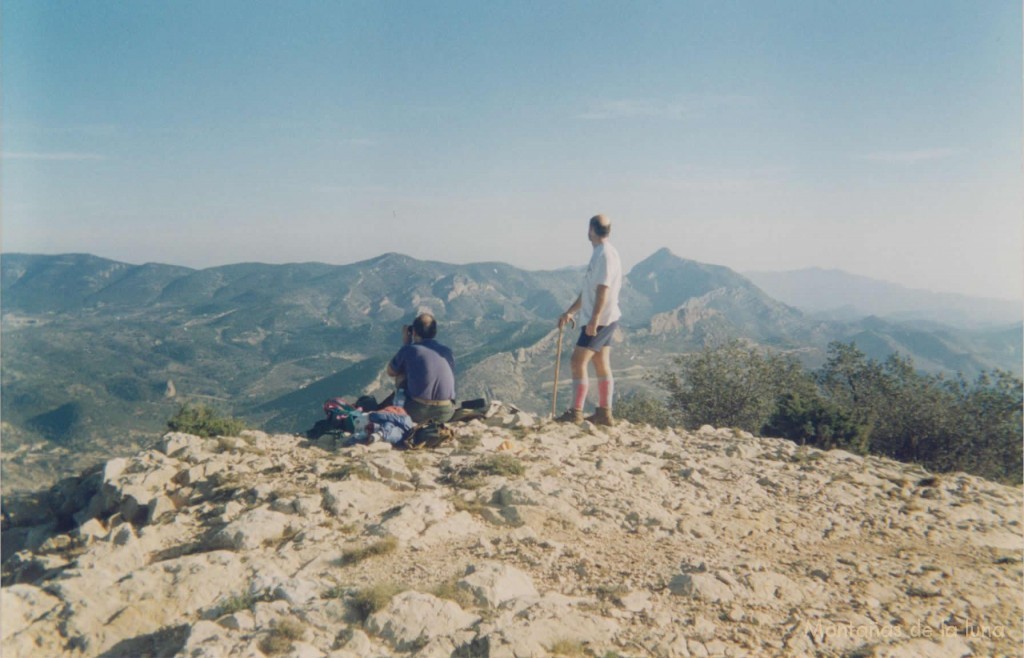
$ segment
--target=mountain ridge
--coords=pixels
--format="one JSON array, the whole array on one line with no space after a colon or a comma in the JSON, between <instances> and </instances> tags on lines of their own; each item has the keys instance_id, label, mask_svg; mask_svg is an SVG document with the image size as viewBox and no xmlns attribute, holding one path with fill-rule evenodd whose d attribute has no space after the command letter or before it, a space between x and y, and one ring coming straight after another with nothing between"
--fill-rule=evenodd
<instances>
[{"instance_id":1,"label":"mountain ridge","mask_svg":"<svg viewBox=\"0 0 1024 658\"><path fill-rule=\"evenodd\" d=\"M933 307L987 304L1000 306L999 310L988 313L985 317L994 316L996 320L982 318L982 322L1008 324L1020 321L1021 300L986 297L914 288L882 279L850 273L836 268L814 267L777 271L737 271L723 266L681 258L668 248L662 247L635 265L629 272L635 279L641 271L669 265L678 267L681 262L696 269L715 270L740 276L754 283L765 292L783 302L809 312L837 311L836 300L856 296L858 300L877 298L881 292L883 297L902 296L902 304L886 300L880 308L855 308L862 318L870 315L889 316L894 310L906 312L913 309ZM48 254L35 254L23 252L4 252L0 257L1 261L22 263L34 261L48 261L56 263L70 259L77 264L100 263L111 269L123 271L120 278L138 276L147 271L163 270L181 274L238 270L249 270L253 268L282 269L322 269L324 273L343 268L361 268L395 259L405 262L468 268L499 267L540 274L558 274L577 271L579 266L571 266L548 270L528 270L500 261L480 261L462 264L451 264L433 260L422 260L396 252L388 252L366 259L343 264L331 264L319 261L300 261L285 263L269 263L258 261L231 263L200 268L153 261L135 264L86 253ZM5 287L11 287L13 268L5 268ZM8 294L17 294L17 290L8 290ZM866 292L857 287L867 286ZM119 279L105 285L117 284Z\"/></svg>"},{"instance_id":2,"label":"mountain ridge","mask_svg":"<svg viewBox=\"0 0 1024 658\"><path fill-rule=\"evenodd\" d=\"M1016 323L1022 320L1022 301L972 296L958 293L942 292L907 287L900 284L830 268L813 267L783 271L747 271L743 273L770 295L805 311L836 319L848 319L876 315L896 320L931 320L962 327L981 327Z\"/></svg>"},{"instance_id":3,"label":"mountain ridge","mask_svg":"<svg viewBox=\"0 0 1024 658\"><path fill-rule=\"evenodd\" d=\"M457 352L461 399L486 396L514 401L524 409L538 411L550 406L555 350L554 319L578 293L581 270L529 271L494 262L459 265L419 260L393 252L352 264L236 264L200 270L155 264L131 265L87 255L4 255L0 258L4 369L2 375L3 452L3 476L10 487L33 483L46 463L56 468L84 467L82 460L104 457L156 435L181 402L209 402L270 431L299 431L313 423L325 397L388 393L383 368L397 346L398 326L421 310L431 310L441 322L443 340ZM986 333L903 325L889 321L842 323L817 320L775 299L730 268L681 259L663 248L629 270L622 293L624 331L615 351L619 394L650 386L643 375L666 366L673 356L736 338L799 356L809 368L820 365L830 340L854 341L873 359L899 351L932 372L964 371L968 376L1010 362L1020 371L1020 327Z\"/></svg>"}]
</instances>

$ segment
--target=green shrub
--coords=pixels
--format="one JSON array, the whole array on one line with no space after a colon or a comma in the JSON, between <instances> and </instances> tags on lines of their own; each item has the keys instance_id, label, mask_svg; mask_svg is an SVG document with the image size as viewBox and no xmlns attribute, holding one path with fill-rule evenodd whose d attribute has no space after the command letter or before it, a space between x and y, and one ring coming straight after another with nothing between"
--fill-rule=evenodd
<instances>
[{"instance_id":1,"label":"green shrub","mask_svg":"<svg viewBox=\"0 0 1024 658\"><path fill-rule=\"evenodd\" d=\"M779 398L775 412L762 430L763 435L790 439L802 445L811 445L822 449L841 448L859 454L866 454L868 447L868 436L866 427L857 423L852 414L816 394L802 396L797 393L786 393Z\"/></svg>"},{"instance_id":2,"label":"green shrub","mask_svg":"<svg viewBox=\"0 0 1024 658\"><path fill-rule=\"evenodd\" d=\"M1024 382L1003 371L984 372L972 383L960 376L951 379L919 372L910 359L894 354L882 362L869 358L852 343L831 343L825 364L813 373L802 372L793 360L736 341L676 359L676 370L664 370L654 378L667 394L668 414L681 418L688 428L707 424L781 437L827 449L836 447L920 464L935 471L963 471L1005 483L1018 484L1024 479L1022 451L1024 444ZM629 414L629 403L619 404L618 416ZM649 409L648 401L635 406Z\"/></svg>"},{"instance_id":3,"label":"green shrub","mask_svg":"<svg viewBox=\"0 0 1024 658\"><path fill-rule=\"evenodd\" d=\"M642 391L637 391L629 395L624 396L615 401L614 413L617 418L637 424L645 424L659 428L666 428L675 424L668 407L664 400Z\"/></svg>"},{"instance_id":4,"label":"green shrub","mask_svg":"<svg viewBox=\"0 0 1024 658\"><path fill-rule=\"evenodd\" d=\"M482 473L489 475L499 475L515 477L525 474L525 467L520 460L510 455L502 454L497 454L483 459L476 464L476 468Z\"/></svg>"},{"instance_id":5,"label":"green shrub","mask_svg":"<svg viewBox=\"0 0 1024 658\"><path fill-rule=\"evenodd\" d=\"M773 414L778 397L785 391L801 391L813 387L813 382L794 359L734 340L717 347L708 348L698 353L675 358L676 370L666 370L656 376L656 381L667 393L670 413L681 418L686 427L695 429L705 425L736 428L755 433L759 432Z\"/></svg>"},{"instance_id":6,"label":"green shrub","mask_svg":"<svg viewBox=\"0 0 1024 658\"><path fill-rule=\"evenodd\" d=\"M210 407L203 405L193 406L185 403L167 423L168 430L205 437L222 436L236 436L245 428L245 424L240 420L230 417L221 415Z\"/></svg>"},{"instance_id":7,"label":"green shrub","mask_svg":"<svg viewBox=\"0 0 1024 658\"><path fill-rule=\"evenodd\" d=\"M821 388L829 402L838 406L867 431L868 451L903 461L919 463L930 469L941 471L960 470L1010 484L1022 482L1022 447L1024 440L1022 420L1022 381L1003 371L984 372L972 383L960 376L948 379L940 375L926 375L916 370L912 360L893 354L883 362L870 359L852 344L833 343L829 349L829 360L816 374Z\"/></svg>"}]
</instances>

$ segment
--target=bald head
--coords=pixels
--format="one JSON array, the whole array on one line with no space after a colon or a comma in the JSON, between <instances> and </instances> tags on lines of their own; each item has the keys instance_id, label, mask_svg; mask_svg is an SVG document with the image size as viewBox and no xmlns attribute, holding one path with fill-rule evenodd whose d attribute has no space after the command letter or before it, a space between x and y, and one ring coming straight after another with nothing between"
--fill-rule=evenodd
<instances>
[{"instance_id":1,"label":"bald head","mask_svg":"<svg viewBox=\"0 0 1024 658\"><path fill-rule=\"evenodd\" d=\"M433 339L437 333L437 324L435 319L430 313L423 313L415 318L412 326L414 333L424 339Z\"/></svg>"},{"instance_id":2,"label":"bald head","mask_svg":"<svg viewBox=\"0 0 1024 658\"><path fill-rule=\"evenodd\" d=\"M590 227L598 238L604 238L610 236L611 226L611 221L607 216L600 214L590 218Z\"/></svg>"}]
</instances>

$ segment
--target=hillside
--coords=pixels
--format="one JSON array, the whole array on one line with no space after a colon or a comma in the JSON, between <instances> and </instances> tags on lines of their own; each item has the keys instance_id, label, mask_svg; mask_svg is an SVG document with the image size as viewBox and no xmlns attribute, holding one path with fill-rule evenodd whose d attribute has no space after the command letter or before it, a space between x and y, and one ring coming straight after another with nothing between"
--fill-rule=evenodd
<instances>
[{"instance_id":1,"label":"hillside","mask_svg":"<svg viewBox=\"0 0 1024 658\"><path fill-rule=\"evenodd\" d=\"M349 265L247 263L198 270L158 264L131 265L83 254L52 256L3 254L2 265L2 475L6 488L24 488L68 474L114 455L131 453L161 434L167 420L184 401L211 404L270 432L300 432L320 418L322 400L332 396L387 395L390 384L383 370L398 344L398 327L421 310L431 310L441 321L442 339L456 350L460 398L514 399L523 408L536 413L549 408L557 337L553 321L577 293L580 271L529 272L501 263L454 265L387 254ZM729 268L685 260L662 248L628 273L623 293L623 330L615 355L619 394L647 386L646 376L671 362L671 357L736 337L797 355L808 367L818 367L831 340L854 341L870 357L882 359L896 351L928 371L973 374L996 367L1021 372L1021 326L991 331L982 336L946 327L902 324L876 318L847 323L817 321L776 300Z\"/></svg>"},{"instance_id":2,"label":"hillside","mask_svg":"<svg viewBox=\"0 0 1024 658\"><path fill-rule=\"evenodd\" d=\"M488 419L459 426L456 442L432 451L398 453L387 444L341 447L329 436L314 444L294 436L250 432L214 440L169 433L153 449L113 461L38 495L5 502L1 647L4 656L289 656L345 658L377 656L457 657L606 656L920 656L1021 655L1022 565L1021 491L962 474L930 475L914 466L837 451L821 452L784 441L708 427L692 433L623 424L613 430L538 423L529 414L500 411Z\"/></svg>"},{"instance_id":3,"label":"hillside","mask_svg":"<svg viewBox=\"0 0 1024 658\"><path fill-rule=\"evenodd\" d=\"M1022 316L1021 301L982 298L912 289L896 284L832 269L808 268L800 270L777 272L744 272L747 277L773 297L809 313L839 320L854 320L869 316L882 316L894 321L920 321L938 323L966 329L975 329L1020 323Z\"/></svg>"}]
</instances>

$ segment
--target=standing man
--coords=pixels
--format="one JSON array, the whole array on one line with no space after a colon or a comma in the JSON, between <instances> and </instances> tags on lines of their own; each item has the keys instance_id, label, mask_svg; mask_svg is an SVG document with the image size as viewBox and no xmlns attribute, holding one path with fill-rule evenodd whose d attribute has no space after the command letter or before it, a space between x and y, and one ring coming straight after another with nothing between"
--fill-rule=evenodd
<instances>
[{"instance_id":1,"label":"standing man","mask_svg":"<svg viewBox=\"0 0 1024 658\"><path fill-rule=\"evenodd\" d=\"M429 313L423 313L416 317L412 325L403 326L403 346L388 364L387 374L405 380L398 385L406 392L404 407L415 424L430 420L449 421L454 411L455 385L455 364L452 350L433 339L437 333L436 319Z\"/></svg>"},{"instance_id":2,"label":"standing man","mask_svg":"<svg viewBox=\"0 0 1024 658\"><path fill-rule=\"evenodd\" d=\"M583 325L571 359L573 406L555 420L577 423L587 420L600 425L613 426L612 406L614 383L610 362L610 343L621 316L619 297L622 281L622 268L618 252L608 239L611 231L611 221L604 215L596 215L589 220L588 237L593 247L593 253L586 272L581 293L568 310L558 318L558 328L563 327L578 312ZM587 418L583 418L583 409L589 389L588 365L593 359L598 387L598 405L595 413Z\"/></svg>"}]
</instances>

